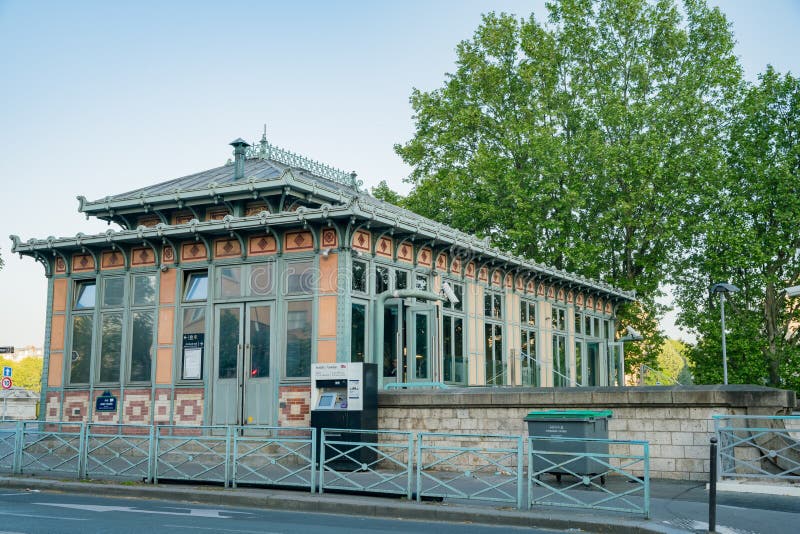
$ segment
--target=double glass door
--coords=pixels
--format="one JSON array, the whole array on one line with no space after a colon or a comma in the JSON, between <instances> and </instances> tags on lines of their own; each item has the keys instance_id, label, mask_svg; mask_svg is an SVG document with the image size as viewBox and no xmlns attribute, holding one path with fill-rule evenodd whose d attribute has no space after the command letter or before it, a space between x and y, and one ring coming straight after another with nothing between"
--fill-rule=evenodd
<instances>
[{"instance_id":1,"label":"double glass door","mask_svg":"<svg viewBox=\"0 0 800 534\"><path fill-rule=\"evenodd\" d=\"M212 403L212 425L270 425L275 423L274 395L275 373L274 343L271 333L273 304L260 302L216 305L214 317L214 357Z\"/></svg>"},{"instance_id":2,"label":"double glass door","mask_svg":"<svg viewBox=\"0 0 800 534\"><path fill-rule=\"evenodd\" d=\"M389 299L386 304L384 312L383 367L383 383L396 382L416 382L433 381L436 371L436 340L435 333L436 309L433 305L413 303L409 304L399 299Z\"/></svg>"}]
</instances>

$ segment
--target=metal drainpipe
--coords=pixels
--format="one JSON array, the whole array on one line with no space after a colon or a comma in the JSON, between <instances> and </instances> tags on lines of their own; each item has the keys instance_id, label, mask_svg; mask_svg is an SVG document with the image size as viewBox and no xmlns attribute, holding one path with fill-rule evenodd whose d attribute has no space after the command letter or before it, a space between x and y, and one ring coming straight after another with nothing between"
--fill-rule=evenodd
<instances>
[{"instance_id":1,"label":"metal drainpipe","mask_svg":"<svg viewBox=\"0 0 800 534\"><path fill-rule=\"evenodd\" d=\"M415 298L420 299L444 301L444 297L430 291L418 290L388 290L376 296L376 302L374 320L374 337L373 348L375 360L379 367L379 379L382 379L383 368L382 344L384 332L384 323L383 318L385 306L385 301L389 298ZM403 320L399 316L398 321Z\"/></svg>"}]
</instances>

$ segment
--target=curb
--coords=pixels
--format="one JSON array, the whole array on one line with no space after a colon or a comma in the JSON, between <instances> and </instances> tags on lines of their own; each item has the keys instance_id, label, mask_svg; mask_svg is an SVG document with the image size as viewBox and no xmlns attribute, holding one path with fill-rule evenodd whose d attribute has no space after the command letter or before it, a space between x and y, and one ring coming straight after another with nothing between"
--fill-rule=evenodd
<instances>
[{"instance_id":1,"label":"curb","mask_svg":"<svg viewBox=\"0 0 800 534\"><path fill-rule=\"evenodd\" d=\"M142 485L130 486L112 483L65 481L21 476L17 477L0 477L0 487L69 493L97 496L125 498L137 498L298 512L305 512L420 521L482 524L492 526L527 527L561 530L577 530L600 533L642 534L655 533L660 534L675 533L676 529L648 520L640 520L609 516L586 515L568 508L545 512L520 511L484 506L478 508L461 504L419 503L376 497L339 494L304 493L284 490L187 486Z\"/></svg>"}]
</instances>

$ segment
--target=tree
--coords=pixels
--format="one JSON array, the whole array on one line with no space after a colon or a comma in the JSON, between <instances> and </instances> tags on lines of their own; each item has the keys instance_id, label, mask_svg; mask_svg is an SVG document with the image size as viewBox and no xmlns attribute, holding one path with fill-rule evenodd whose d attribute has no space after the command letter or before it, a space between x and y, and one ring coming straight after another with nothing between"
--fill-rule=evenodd
<instances>
[{"instance_id":1,"label":"tree","mask_svg":"<svg viewBox=\"0 0 800 534\"><path fill-rule=\"evenodd\" d=\"M656 318L660 310L655 301L671 261L689 239L685 205L690 207L721 164L724 121L741 78L741 70L733 51L734 40L723 14L700 0L686 0L683 18L672 0L556 0L548 5L548 23L488 13L471 39L458 44L456 68L441 88L428 92L414 90L411 99L417 129L412 139L395 150L413 169L410 179L414 187L404 203L407 208L460 229L491 238L493 244L544 263L637 291L639 303L620 311L621 323L632 324L646 335L645 342L631 347L626 362L632 367L643 361L655 367L663 338L658 332Z\"/></svg>"},{"instance_id":2,"label":"tree","mask_svg":"<svg viewBox=\"0 0 800 534\"><path fill-rule=\"evenodd\" d=\"M741 102L734 108L727 147L727 165L721 174L719 187L699 202L703 209L696 243L678 275L678 301L683 311L679 321L699 335L699 342L689 353L697 379L703 382L721 382L721 333L719 299L708 296L708 286L721 281L730 281L742 290L730 296L726 304L727 350L730 382L763 384L800 390L800 338L796 324L800 317L800 300L786 298L784 287L800 284L800 79L778 73L770 66L755 85L746 88Z\"/></svg>"},{"instance_id":3,"label":"tree","mask_svg":"<svg viewBox=\"0 0 800 534\"><path fill-rule=\"evenodd\" d=\"M665 339L658 357L658 362L661 373L646 373L644 382L648 385L654 385L659 384L670 385L676 383L686 385L692 382L691 375L684 354L687 348L685 344L679 340L669 339Z\"/></svg>"},{"instance_id":4,"label":"tree","mask_svg":"<svg viewBox=\"0 0 800 534\"><path fill-rule=\"evenodd\" d=\"M13 368L13 383L15 387L21 387L38 393L41 389L41 384L43 364L43 359L40 357L27 357L17 361L12 360L0 357L0 366L8 366Z\"/></svg>"},{"instance_id":5,"label":"tree","mask_svg":"<svg viewBox=\"0 0 800 534\"><path fill-rule=\"evenodd\" d=\"M371 189L371 193L375 198L394 205L402 207L404 203L404 197L390 188L385 180L381 180L379 184Z\"/></svg>"}]
</instances>

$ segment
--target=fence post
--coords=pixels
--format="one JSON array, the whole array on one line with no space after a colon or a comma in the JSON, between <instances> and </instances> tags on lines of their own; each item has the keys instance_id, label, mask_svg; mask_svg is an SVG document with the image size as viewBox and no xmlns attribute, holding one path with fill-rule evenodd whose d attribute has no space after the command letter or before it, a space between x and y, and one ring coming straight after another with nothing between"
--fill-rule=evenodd
<instances>
[{"instance_id":1,"label":"fence post","mask_svg":"<svg viewBox=\"0 0 800 534\"><path fill-rule=\"evenodd\" d=\"M325 442L325 428L319 429L320 433L319 458L319 492L320 494L324 493L324 486L325 456L325 451L326 447Z\"/></svg>"},{"instance_id":2,"label":"fence post","mask_svg":"<svg viewBox=\"0 0 800 534\"><path fill-rule=\"evenodd\" d=\"M523 491L524 452L523 437L519 436L517 444L518 451L517 452L517 509L522 511Z\"/></svg>"},{"instance_id":3,"label":"fence post","mask_svg":"<svg viewBox=\"0 0 800 534\"><path fill-rule=\"evenodd\" d=\"M153 473L155 461L154 454L154 442L155 436L158 432L157 423L154 421L149 430L148 453L148 459L147 480L146 482L150 483L154 483L154 473Z\"/></svg>"},{"instance_id":4,"label":"fence post","mask_svg":"<svg viewBox=\"0 0 800 534\"><path fill-rule=\"evenodd\" d=\"M710 465L709 488L709 518L708 522L709 526L708 530L710 534L716 532L716 494L717 472L717 438L713 436L710 440Z\"/></svg>"},{"instance_id":5,"label":"fence post","mask_svg":"<svg viewBox=\"0 0 800 534\"><path fill-rule=\"evenodd\" d=\"M317 488L316 487L317 459L317 438L316 434L317 432L317 428L313 427L311 428L310 441L311 446L310 455L311 460L310 489L312 494L316 492Z\"/></svg>"},{"instance_id":6,"label":"fence post","mask_svg":"<svg viewBox=\"0 0 800 534\"><path fill-rule=\"evenodd\" d=\"M24 443L24 421L16 421L15 448L15 452L13 460L12 472L16 474L21 474L22 468L22 462Z\"/></svg>"},{"instance_id":7,"label":"fence post","mask_svg":"<svg viewBox=\"0 0 800 534\"><path fill-rule=\"evenodd\" d=\"M423 461L422 444L422 433L417 433L417 437L416 472L416 501L421 503L422 483L421 474Z\"/></svg>"},{"instance_id":8,"label":"fence post","mask_svg":"<svg viewBox=\"0 0 800 534\"><path fill-rule=\"evenodd\" d=\"M81 422L79 432L79 447L78 470L78 479L86 478L86 468L85 457L88 453L88 423Z\"/></svg>"}]
</instances>

